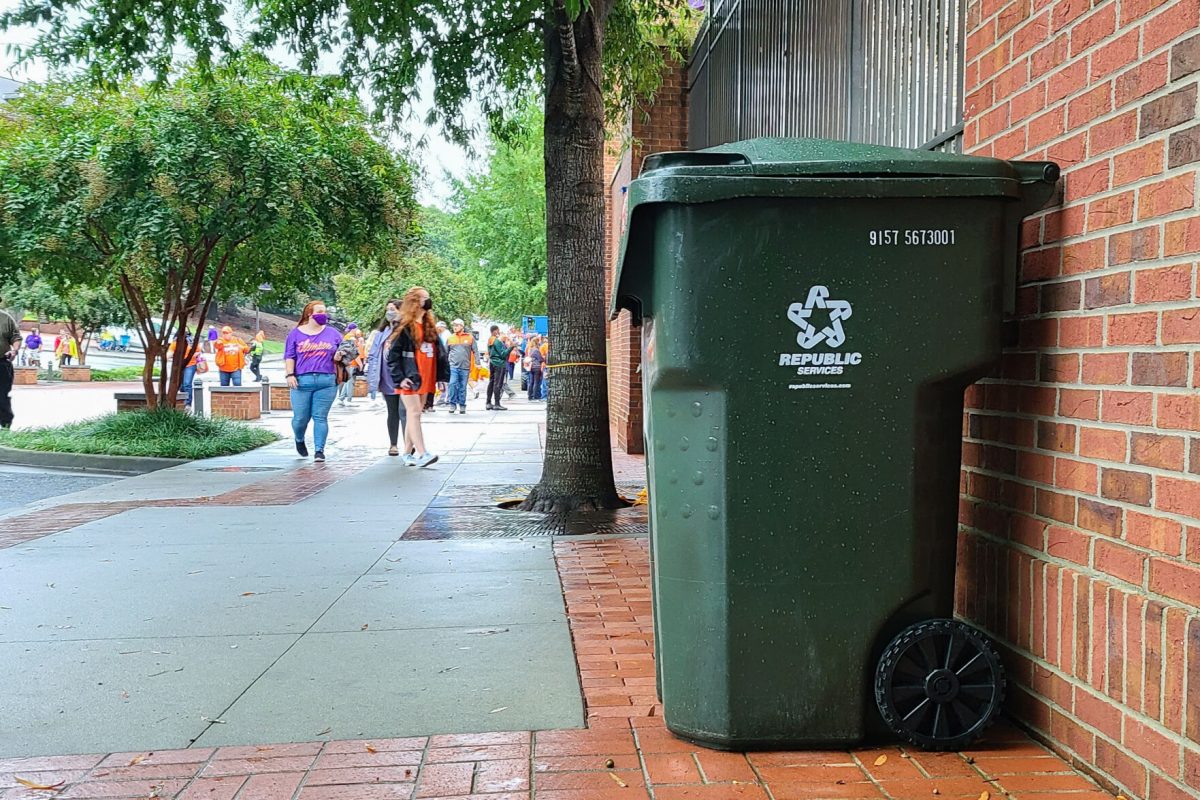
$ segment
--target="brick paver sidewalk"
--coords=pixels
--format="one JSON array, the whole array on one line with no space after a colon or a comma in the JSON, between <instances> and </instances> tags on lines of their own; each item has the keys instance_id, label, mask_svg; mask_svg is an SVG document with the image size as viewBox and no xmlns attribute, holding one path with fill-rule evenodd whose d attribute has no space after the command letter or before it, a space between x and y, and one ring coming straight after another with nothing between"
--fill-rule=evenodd
<instances>
[{"instance_id":1,"label":"brick paver sidewalk","mask_svg":"<svg viewBox=\"0 0 1200 800\"><path fill-rule=\"evenodd\" d=\"M435 736L387 740L339 741L131 753L0 759L0 800L39 798L171 798L178 800L388 800L419 798L470 800L852 800L860 798L975 800L1011 797L1020 800L1094 800L1111 797L1056 756L1012 728L999 728L977 752L932 755L897 747L829 752L719 753L682 742L666 731L655 695L647 552L644 538L591 541L559 541L555 545L588 711L588 729ZM54 789L31 789L21 781Z\"/></svg>"}]
</instances>

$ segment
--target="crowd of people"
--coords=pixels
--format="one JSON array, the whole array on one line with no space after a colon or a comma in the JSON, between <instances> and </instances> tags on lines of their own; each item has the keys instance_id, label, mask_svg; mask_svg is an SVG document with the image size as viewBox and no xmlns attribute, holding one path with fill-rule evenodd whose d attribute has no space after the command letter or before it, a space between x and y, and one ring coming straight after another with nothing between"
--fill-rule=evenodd
<instances>
[{"instance_id":1,"label":"crowd of people","mask_svg":"<svg viewBox=\"0 0 1200 800\"><path fill-rule=\"evenodd\" d=\"M319 300L307 304L296 327L286 337L283 362L292 400L294 445L301 456L309 456L307 437L311 425L314 461L325 462L330 412L335 402L343 406L353 402L355 380L362 375L372 403L382 400L387 410L386 426L390 456L401 457L407 466L426 467L438 461L438 455L429 448L421 422L423 415L443 407L451 413L466 414L469 393L477 399L482 388L486 393L485 410L507 411L502 401L515 395L509 384L520 362L529 376L528 391L530 400L546 399L543 376L549 344L537 336L528 339L518 334L502 335L499 325L492 326L484 349L461 319L454 319L448 326L434 316L432 295L422 287L413 287L401 298L389 300L380 311L379 321L369 337L353 322L342 332L332 325L327 306Z\"/></svg>"},{"instance_id":2,"label":"crowd of people","mask_svg":"<svg viewBox=\"0 0 1200 800\"><path fill-rule=\"evenodd\" d=\"M284 344L284 364L293 413L292 426L297 453L308 457L307 436L311 426L314 461L324 461L329 429L329 414L335 402L343 406L353 403L356 380L364 380L371 402L386 404L389 455L403 458L406 465L425 467L439 460L428 446L421 424L422 416L442 408L463 415L470 399L485 394L484 408L489 411L508 411L503 402L516 396L512 386L518 365L522 368L523 388L531 402L544 401L548 395L547 364L549 344L545 337L492 327L484 343L458 318L448 325L436 318L430 293L422 287L413 287L402 298L391 300L380 310L379 321L370 335L353 322L342 330L332 324L327 306L319 300L308 303ZM182 376L186 404L190 407L195 376L216 368L221 386L240 386L246 366L260 383L266 339L262 330L247 343L229 327L208 326L193 350L194 333L186 332L188 357ZM38 327L22 337L14 319L0 317L0 338L6 347L0 365L0 425L11 425L11 409L7 406L14 365L38 365L47 346ZM79 359L79 342L64 328L53 343L53 355L60 368ZM168 352L175 358L174 342Z\"/></svg>"}]
</instances>

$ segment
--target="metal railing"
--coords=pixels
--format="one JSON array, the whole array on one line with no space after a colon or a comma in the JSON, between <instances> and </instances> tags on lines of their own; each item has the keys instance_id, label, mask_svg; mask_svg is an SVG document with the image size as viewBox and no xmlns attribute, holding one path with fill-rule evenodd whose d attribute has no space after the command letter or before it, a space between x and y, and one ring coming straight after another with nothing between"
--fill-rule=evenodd
<instances>
[{"instance_id":1,"label":"metal railing","mask_svg":"<svg viewBox=\"0 0 1200 800\"><path fill-rule=\"evenodd\" d=\"M695 149L758 136L819 137L907 147L958 151L961 145L965 0L714 0L695 43L689 64L689 145Z\"/></svg>"}]
</instances>

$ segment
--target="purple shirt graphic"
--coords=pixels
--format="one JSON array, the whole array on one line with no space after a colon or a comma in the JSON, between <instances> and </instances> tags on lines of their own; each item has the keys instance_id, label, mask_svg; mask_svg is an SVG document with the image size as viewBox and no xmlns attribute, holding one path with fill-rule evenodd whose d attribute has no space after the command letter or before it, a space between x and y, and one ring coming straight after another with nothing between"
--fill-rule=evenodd
<instances>
[{"instance_id":1,"label":"purple shirt graphic","mask_svg":"<svg viewBox=\"0 0 1200 800\"><path fill-rule=\"evenodd\" d=\"M335 370L333 358L335 352L342 341L342 334L331 326L327 326L317 334L306 334L297 327L288 334L285 344L285 359L295 359L295 374L318 373L334 374Z\"/></svg>"}]
</instances>

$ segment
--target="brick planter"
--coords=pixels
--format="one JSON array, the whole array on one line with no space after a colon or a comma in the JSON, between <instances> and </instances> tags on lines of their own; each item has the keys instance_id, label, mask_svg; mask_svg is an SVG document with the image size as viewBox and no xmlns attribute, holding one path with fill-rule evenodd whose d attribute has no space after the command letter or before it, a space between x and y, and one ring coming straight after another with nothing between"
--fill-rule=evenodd
<instances>
[{"instance_id":1,"label":"brick planter","mask_svg":"<svg viewBox=\"0 0 1200 800\"><path fill-rule=\"evenodd\" d=\"M211 407L210 414L238 420L253 420L261 418L261 389L256 385L239 387L211 387L210 392Z\"/></svg>"},{"instance_id":2,"label":"brick planter","mask_svg":"<svg viewBox=\"0 0 1200 800\"><path fill-rule=\"evenodd\" d=\"M368 389L367 382L365 378L360 377L355 379L355 384L353 393L353 397L357 398L366 397L368 394Z\"/></svg>"},{"instance_id":3,"label":"brick planter","mask_svg":"<svg viewBox=\"0 0 1200 800\"><path fill-rule=\"evenodd\" d=\"M271 411L276 411L291 410L290 397L290 390L286 383L277 385L272 383L269 388L269 402Z\"/></svg>"},{"instance_id":4,"label":"brick planter","mask_svg":"<svg viewBox=\"0 0 1200 800\"><path fill-rule=\"evenodd\" d=\"M37 385L39 368L34 367L16 367L14 371L14 385Z\"/></svg>"},{"instance_id":5,"label":"brick planter","mask_svg":"<svg viewBox=\"0 0 1200 800\"><path fill-rule=\"evenodd\" d=\"M62 379L67 382L91 382L91 368L86 366L67 366L61 368Z\"/></svg>"},{"instance_id":6,"label":"brick planter","mask_svg":"<svg viewBox=\"0 0 1200 800\"><path fill-rule=\"evenodd\" d=\"M118 413L135 411L146 410L146 396L144 392L119 392L114 394L116 401ZM181 393L176 396L175 408L182 410L185 408L186 398L185 394Z\"/></svg>"}]
</instances>

